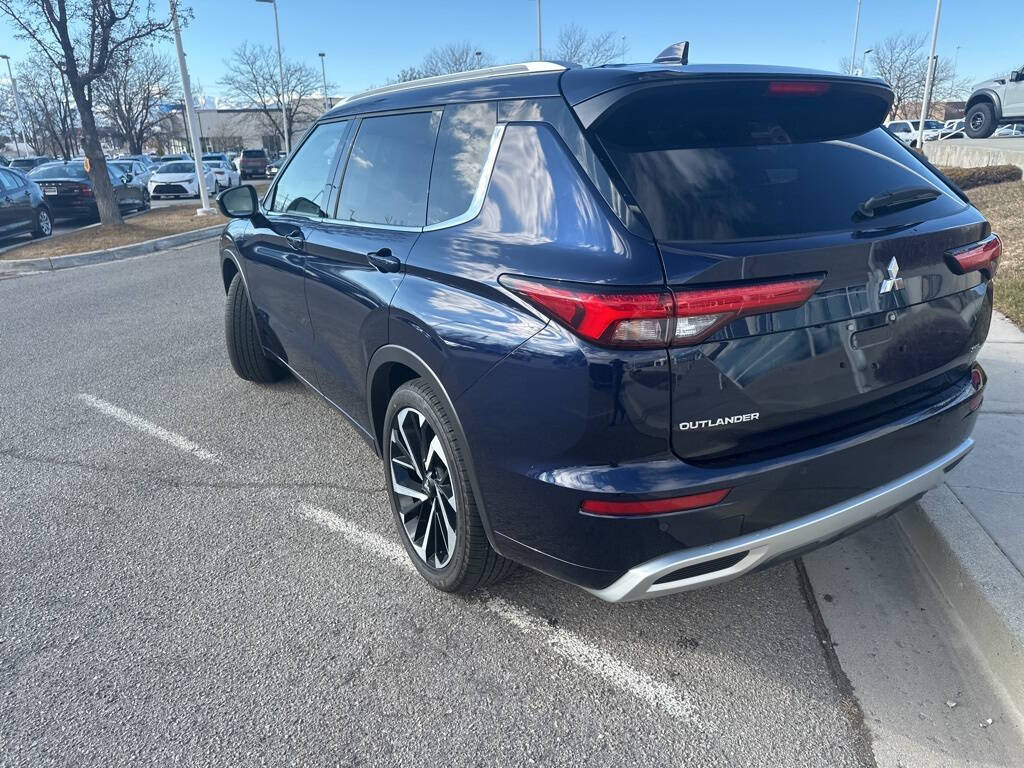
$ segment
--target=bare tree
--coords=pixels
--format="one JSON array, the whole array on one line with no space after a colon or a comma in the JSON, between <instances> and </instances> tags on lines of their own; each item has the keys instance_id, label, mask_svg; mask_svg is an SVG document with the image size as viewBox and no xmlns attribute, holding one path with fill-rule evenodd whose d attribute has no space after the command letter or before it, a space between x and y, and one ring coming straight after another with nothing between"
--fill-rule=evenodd
<instances>
[{"instance_id":1,"label":"bare tree","mask_svg":"<svg viewBox=\"0 0 1024 768\"><path fill-rule=\"evenodd\" d=\"M66 79L80 116L83 142L101 220L106 225L119 225L122 221L97 130L92 91L94 85L124 53L143 41L165 33L170 25L170 18L155 17L153 0L0 0L0 12L11 20L20 38L31 40L49 61Z\"/></svg>"},{"instance_id":2,"label":"bare tree","mask_svg":"<svg viewBox=\"0 0 1024 768\"><path fill-rule=\"evenodd\" d=\"M919 110L923 98L928 62L926 46L927 36L922 33L918 34L899 32L874 45L867 64L868 72L886 81L896 95L888 118L906 117L917 118L919 114L906 115L907 108L916 104ZM933 103L957 97L970 87L967 81L956 76L954 62L948 59L939 59L934 78L932 99Z\"/></svg>"},{"instance_id":3,"label":"bare tree","mask_svg":"<svg viewBox=\"0 0 1024 768\"><path fill-rule=\"evenodd\" d=\"M75 116L77 111L66 79L62 73L52 67L42 54L35 52L19 68L18 76L23 117L26 123L26 129L33 137L32 143L37 152L70 159L78 151L77 130Z\"/></svg>"},{"instance_id":4,"label":"bare tree","mask_svg":"<svg viewBox=\"0 0 1024 768\"><path fill-rule=\"evenodd\" d=\"M461 72L492 66L494 62L493 55L467 41L460 41L434 47L427 54L420 65L405 68L399 71L397 75L386 82L390 83L399 83L428 77Z\"/></svg>"},{"instance_id":5,"label":"bare tree","mask_svg":"<svg viewBox=\"0 0 1024 768\"><path fill-rule=\"evenodd\" d=\"M560 28L559 32L555 58L559 60L572 62L584 66L599 66L622 60L628 49L624 39L611 31L598 34L592 34L576 24L569 24Z\"/></svg>"},{"instance_id":6,"label":"bare tree","mask_svg":"<svg viewBox=\"0 0 1024 768\"><path fill-rule=\"evenodd\" d=\"M291 132L296 122L313 120L319 113L318 105L322 105L322 100L313 98L321 87L321 74L308 64L283 59L284 90L287 95L285 126L281 122L282 91L275 51L268 46L243 44L234 50L231 60L225 60L226 74L218 81L229 99L238 107L256 109L267 128L281 139L283 145L289 145ZM286 141L286 130L289 135Z\"/></svg>"},{"instance_id":7,"label":"bare tree","mask_svg":"<svg viewBox=\"0 0 1024 768\"><path fill-rule=\"evenodd\" d=\"M140 154L146 142L153 136L158 125L167 119L166 113L160 110L159 106L178 95L179 78L176 66L168 56L158 54L150 47L142 47L137 50L126 52L121 61L111 68L106 77L96 82L95 89L96 102L103 116L124 135L131 153Z\"/></svg>"},{"instance_id":8,"label":"bare tree","mask_svg":"<svg viewBox=\"0 0 1024 768\"><path fill-rule=\"evenodd\" d=\"M468 71L493 65L493 58L488 54L468 41L450 43L432 48L425 57L420 67L421 76L426 77Z\"/></svg>"}]
</instances>

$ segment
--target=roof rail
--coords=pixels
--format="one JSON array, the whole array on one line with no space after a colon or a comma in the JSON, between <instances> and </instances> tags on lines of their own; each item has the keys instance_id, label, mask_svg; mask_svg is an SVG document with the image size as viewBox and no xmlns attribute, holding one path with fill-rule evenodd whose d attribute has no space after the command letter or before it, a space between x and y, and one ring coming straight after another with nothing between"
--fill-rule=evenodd
<instances>
[{"instance_id":1,"label":"roof rail","mask_svg":"<svg viewBox=\"0 0 1024 768\"><path fill-rule=\"evenodd\" d=\"M422 78L369 90L347 97L339 105L361 98L444 84L454 84L505 75L563 71L568 67L560 63L549 61L532 61L521 63L489 67L449 74Z\"/></svg>"}]
</instances>

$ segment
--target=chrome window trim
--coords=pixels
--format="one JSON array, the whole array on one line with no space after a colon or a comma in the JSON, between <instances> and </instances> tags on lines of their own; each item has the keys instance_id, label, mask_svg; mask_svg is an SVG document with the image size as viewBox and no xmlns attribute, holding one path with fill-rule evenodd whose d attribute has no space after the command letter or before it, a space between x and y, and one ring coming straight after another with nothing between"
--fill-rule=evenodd
<instances>
[{"instance_id":1,"label":"chrome window trim","mask_svg":"<svg viewBox=\"0 0 1024 768\"><path fill-rule=\"evenodd\" d=\"M466 223L476 218L482 209L506 125L500 122L493 130L487 155L473 197L467 210L459 215L424 227L371 223L333 218L320 219L325 223L349 226L368 229L410 232L430 232L448 228Z\"/></svg>"},{"instance_id":2,"label":"chrome window trim","mask_svg":"<svg viewBox=\"0 0 1024 768\"><path fill-rule=\"evenodd\" d=\"M489 149L477 183L477 187L468 209L460 215L423 227L423 231L427 232L439 230L466 223L476 218L482 209L506 125L505 123L498 123L493 130ZM429 197L428 199L428 213L429 211Z\"/></svg>"}]
</instances>

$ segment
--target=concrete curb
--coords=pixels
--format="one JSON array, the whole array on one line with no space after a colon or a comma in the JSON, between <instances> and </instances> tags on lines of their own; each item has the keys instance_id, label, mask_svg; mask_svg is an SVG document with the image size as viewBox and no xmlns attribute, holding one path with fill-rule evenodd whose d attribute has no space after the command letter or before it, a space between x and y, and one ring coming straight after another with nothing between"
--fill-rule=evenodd
<instances>
[{"instance_id":1,"label":"concrete curb","mask_svg":"<svg viewBox=\"0 0 1024 768\"><path fill-rule=\"evenodd\" d=\"M943 485L897 515L896 519L913 549L937 583L942 593L957 612L973 642L996 679L1020 713L1024 711L1024 578L971 513L948 487Z\"/></svg>"},{"instance_id":2,"label":"concrete curb","mask_svg":"<svg viewBox=\"0 0 1024 768\"><path fill-rule=\"evenodd\" d=\"M223 229L223 223L214 226L168 236L110 249L43 258L15 260L0 260L0 275L37 273L126 259L196 242L215 236Z\"/></svg>"}]
</instances>

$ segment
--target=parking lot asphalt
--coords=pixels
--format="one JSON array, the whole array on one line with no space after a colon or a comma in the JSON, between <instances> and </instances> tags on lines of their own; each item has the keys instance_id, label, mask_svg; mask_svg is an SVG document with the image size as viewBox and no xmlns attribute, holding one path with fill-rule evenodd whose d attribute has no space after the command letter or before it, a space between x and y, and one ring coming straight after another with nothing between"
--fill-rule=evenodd
<instances>
[{"instance_id":1,"label":"parking lot asphalt","mask_svg":"<svg viewBox=\"0 0 1024 768\"><path fill-rule=\"evenodd\" d=\"M785 565L721 587L653 602L609 607L575 588L523 571L491 593L467 599L435 593L409 572L388 511L379 462L346 422L292 379L266 388L241 381L229 369L223 345L223 297L212 243L156 257L0 282L0 424L4 433L0 453L0 599L4 615L0 653L0 758L4 765L170 763L506 764L603 765L638 759L646 764L741 764L862 765L871 760L865 740L830 674L793 565Z\"/></svg>"},{"instance_id":2,"label":"parking lot asphalt","mask_svg":"<svg viewBox=\"0 0 1024 768\"><path fill-rule=\"evenodd\" d=\"M432 592L410 569L390 516L379 461L344 420L293 379L264 387L238 380L227 361L223 339L223 294L213 242L145 258L0 281L0 738L0 765L271 764L407 765L745 765L872 766L875 760L860 709L830 648L797 568L792 562L710 589L646 602L612 606L544 576L523 570L489 593L466 598Z\"/></svg>"}]
</instances>

